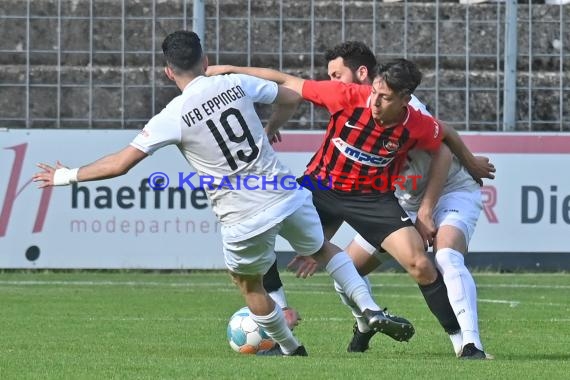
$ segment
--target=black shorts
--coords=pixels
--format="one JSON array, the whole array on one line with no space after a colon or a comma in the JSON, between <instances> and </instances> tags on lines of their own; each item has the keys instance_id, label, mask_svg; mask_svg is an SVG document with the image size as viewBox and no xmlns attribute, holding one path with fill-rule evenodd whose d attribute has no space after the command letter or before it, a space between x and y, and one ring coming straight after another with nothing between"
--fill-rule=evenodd
<instances>
[{"instance_id":1,"label":"black shorts","mask_svg":"<svg viewBox=\"0 0 570 380\"><path fill-rule=\"evenodd\" d=\"M331 189L323 189L322 183L320 188L315 180L311 179L312 186L304 186L313 193L313 202L319 215L323 227L340 225L344 220L373 246L379 248L384 239L393 232L405 227L414 225L407 214L399 204L393 192L377 193L360 193L344 192ZM307 185L307 179L305 179L303 185Z\"/></svg>"}]
</instances>

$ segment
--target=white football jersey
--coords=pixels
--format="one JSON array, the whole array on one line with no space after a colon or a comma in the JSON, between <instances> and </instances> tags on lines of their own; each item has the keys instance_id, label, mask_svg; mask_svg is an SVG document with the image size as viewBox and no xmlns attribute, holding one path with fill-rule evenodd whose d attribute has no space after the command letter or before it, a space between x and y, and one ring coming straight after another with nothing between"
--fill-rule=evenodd
<instances>
[{"instance_id":1,"label":"white football jersey","mask_svg":"<svg viewBox=\"0 0 570 380\"><path fill-rule=\"evenodd\" d=\"M149 154L166 145L176 144L186 159L195 169L201 178L212 177L212 185L203 186L211 202L213 210L222 224L229 225L243 221L280 202L290 200L293 204L302 203L306 196L299 198L301 191L286 190L281 186L274 186L270 181L285 177L295 179L290 170L279 161L268 140L261 122L254 108L254 102L273 103L277 95L277 84L247 75L230 74L210 77L200 76L196 78L185 87L181 95L175 98L158 114L151 119L137 137L132 141L131 145ZM243 187L246 182L249 189Z\"/></svg>"},{"instance_id":2,"label":"white football jersey","mask_svg":"<svg viewBox=\"0 0 570 380\"><path fill-rule=\"evenodd\" d=\"M426 106L414 95L412 94L410 100L408 104L413 108L419 111L423 114L427 115L432 116L430 112L428 111Z\"/></svg>"},{"instance_id":3,"label":"white football jersey","mask_svg":"<svg viewBox=\"0 0 570 380\"><path fill-rule=\"evenodd\" d=\"M421 150L414 149L408 152L408 157L404 168L400 174L405 176L418 175L422 177L415 180L415 190L412 179L406 180L403 191L397 185L395 193L401 206L407 211L411 211L416 212L419 208L427 186L429 170L432 158L431 153ZM444 187L442 191L442 195L457 191L465 191L469 192L478 191L480 187L466 170L460 163L457 157L453 155L452 161Z\"/></svg>"},{"instance_id":4,"label":"white football jersey","mask_svg":"<svg viewBox=\"0 0 570 380\"><path fill-rule=\"evenodd\" d=\"M414 175L418 175L422 178L407 179L403 190L397 185L395 194L398 199L401 206L407 211L417 212L421 203L427 185L429 170L432 158L431 153L421 150L413 149L408 152L406 163L400 174L406 177ZM442 191L442 195L455 191L466 191L471 192L480 189L479 185L475 182L471 176L461 164L454 154L446 182ZM424 114L431 115L424 104L420 102L418 98L412 95L409 104L414 108Z\"/></svg>"}]
</instances>

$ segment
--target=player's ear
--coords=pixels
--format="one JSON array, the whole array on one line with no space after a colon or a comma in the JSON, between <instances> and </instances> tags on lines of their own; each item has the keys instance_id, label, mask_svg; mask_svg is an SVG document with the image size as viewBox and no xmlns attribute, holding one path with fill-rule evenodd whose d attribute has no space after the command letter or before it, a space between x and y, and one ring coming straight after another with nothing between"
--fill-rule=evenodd
<instances>
[{"instance_id":1,"label":"player's ear","mask_svg":"<svg viewBox=\"0 0 570 380\"><path fill-rule=\"evenodd\" d=\"M171 81L175 81L173 69L168 66L165 66L164 70L165 74Z\"/></svg>"},{"instance_id":2,"label":"player's ear","mask_svg":"<svg viewBox=\"0 0 570 380\"><path fill-rule=\"evenodd\" d=\"M360 83L364 83L366 80L368 76L368 70L366 66L362 65L356 70L356 76L359 82Z\"/></svg>"},{"instance_id":3,"label":"player's ear","mask_svg":"<svg viewBox=\"0 0 570 380\"><path fill-rule=\"evenodd\" d=\"M208 59L206 55L205 56L204 54L202 63L204 71L206 71L208 67L209 64Z\"/></svg>"}]
</instances>

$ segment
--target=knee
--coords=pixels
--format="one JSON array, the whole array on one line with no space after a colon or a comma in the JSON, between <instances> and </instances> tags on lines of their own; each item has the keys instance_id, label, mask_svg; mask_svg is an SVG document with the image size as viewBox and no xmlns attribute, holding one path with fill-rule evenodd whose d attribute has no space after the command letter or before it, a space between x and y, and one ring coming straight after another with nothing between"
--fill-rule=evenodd
<instances>
[{"instance_id":1,"label":"knee","mask_svg":"<svg viewBox=\"0 0 570 380\"><path fill-rule=\"evenodd\" d=\"M448 248L444 248L437 251L435 255L435 261L437 266L442 273L445 274L445 272L450 270L462 268L464 265L464 259L463 255L459 252L455 250Z\"/></svg>"},{"instance_id":2,"label":"knee","mask_svg":"<svg viewBox=\"0 0 570 380\"><path fill-rule=\"evenodd\" d=\"M436 280L437 276L437 272L433 264L427 256L424 254L419 256L412 262L410 267L408 271L411 276L415 279L417 283L423 285L432 283Z\"/></svg>"},{"instance_id":3,"label":"knee","mask_svg":"<svg viewBox=\"0 0 570 380\"><path fill-rule=\"evenodd\" d=\"M233 281L244 294L260 290L258 289L263 288L262 283L262 275L244 275L240 274L232 273L232 277Z\"/></svg>"}]
</instances>

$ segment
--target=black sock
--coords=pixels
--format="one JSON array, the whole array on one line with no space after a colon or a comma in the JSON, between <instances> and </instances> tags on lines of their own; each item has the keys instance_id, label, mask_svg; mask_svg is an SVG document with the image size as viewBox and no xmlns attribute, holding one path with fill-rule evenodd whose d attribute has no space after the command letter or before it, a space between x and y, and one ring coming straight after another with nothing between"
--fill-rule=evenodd
<instances>
[{"instance_id":1,"label":"black sock","mask_svg":"<svg viewBox=\"0 0 570 380\"><path fill-rule=\"evenodd\" d=\"M455 334L461 330L454 312L450 304L445 283L443 282L443 278L440 272L437 271L438 275L436 280L432 283L427 285L418 285L430 310L438 320L440 324L448 334Z\"/></svg>"},{"instance_id":2,"label":"black sock","mask_svg":"<svg viewBox=\"0 0 570 380\"><path fill-rule=\"evenodd\" d=\"M277 290L283 286L277 267L277 261L275 261L263 278L263 285L266 291L269 293Z\"/></svg>"}]
</instances>

